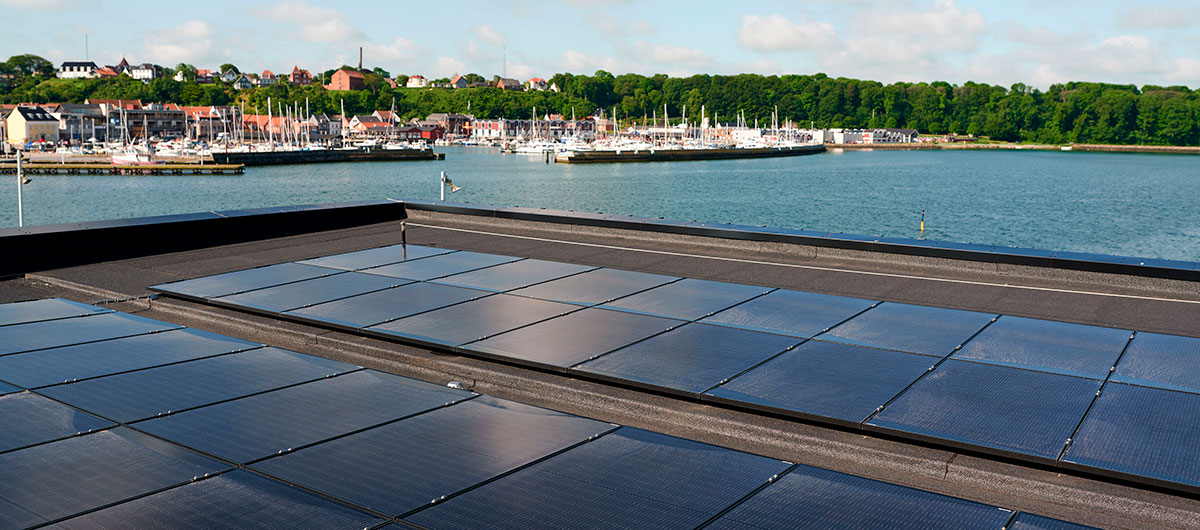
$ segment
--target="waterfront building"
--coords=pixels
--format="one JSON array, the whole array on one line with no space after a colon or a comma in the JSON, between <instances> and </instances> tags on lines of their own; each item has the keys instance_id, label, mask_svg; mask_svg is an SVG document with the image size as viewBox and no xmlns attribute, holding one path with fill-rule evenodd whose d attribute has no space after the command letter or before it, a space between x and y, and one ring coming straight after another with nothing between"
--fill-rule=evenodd
<instances>
[{"instance_id":1,"label":"waterfront building","mask_svg":"<svg viewBox=\"0 0 1200 530\"><path fill-rule=\"evenodd\" d=\"M525 89L528 91L544 91L548 89L547 82L543 79L538 77L534 77L525 82Z\"/></svg>"},{"instance_id":2,"label":"waterfront building","mask_svg":"<svg viewBox=\"0 0 1200 530\"><path fill-rule=\"evenodd\" d=\"M433 113L427 117L424 124L443 128L446 134L454 136L466 136L470 129L470 123L474 120L474 116L470 115L450 113Z\"/></svg>"},{"instance_id":3,"label":"waterfront building","mask_svg":"<svg viewBox=\"0 0 1200 530\"><path fill-rule=\"evenodd\" d=\"M458 75L453 78L450 83L450 88L455 89L467 88L468 84L464 76Z\"/></svg>"},{"instance_id":4,"label":"waterfront building","mask_svg":"<svg viewBox=\"0 0 1200 530\"><path fill-rule=\"evenodd\" d=\"M311 73L306 70L300 69L295 65L292 72L289 76L289 81L292 85L301 86L307 86L312 84L312 78Z\"/></svg>"},{"instance_id":5,"label":"waterfront building","mask_svg":"<svg viewBox=\"0 0 1200 530\"><path fill-rule=\"evenodd\" d=\"M259 76L257 80L258 86L269 86L273 84L278 80L275 74L269 70L264 70Z\"/></svg>"},{"instance_id":6,"label":"waterfront building","mask_svg":"<svg viewBox=\"0 0 1200 530\"><path fill-rule=\"evenodd\" d=\"M386 111L380 110L375 112L371 115L382 121L392 124L400 122L401 120L398 115L391 111Z\"/></svg>"},{"instance_id":7,"label":"waterfront building","mask_svg":"<svg viewBox=\"0 0 1200 530\"><path fill-rule=\"evenodd\" d=\"M522 90L522 84L518 80L510 78L500 78L496 83L496 87L507 90Z\"/></svg>"},{"instance_id":8,"label":"waterfront building","mask_svg":"<svg viewBox=\"0 0 1200 530\"><path fill-rule=\"evenodd\" d=\"M414 75L409 77L406 83L406 88L424 88L429 84L426 78L420 75Z\"/></svg>"},{"instance_id":9,"label":"waterfront building","mask_svg":"<svg viewBox=\"0 0 1200 530\"><path fill-rule=\"evenodd\" d=\"M80 62L63 62L56 77L66 79L89 78L97 78L96 71L98 67L95 63L90 61Z\"/></svg>"},{"instance_id":10,"label":"waterfront building","mask_svg":"<svg viewBox=\"0 0 1200 530\"><path fill-rule=\"evenodd\" d=\"M37 142L57 143L59 139L59 120L41 108L28 106L17 106L9 113L6 119L6 128L7 141L14 146L21 146Z\"/></svg>"},{"instance_id":11,"label":"waterfront building","mask_svg":"<svg viewBox=\"0 0 1200 530\"><path fill-rule=\"evenodd\" d=\"M306 129L312 132L316 140L324 142L341 137L342 133L341 121L339 117L332 116L325 114L315 114L304 122Z\"/></svg>"},{"instance_id":12,"label":"waterfront building","mask_svg":"<svg viewBox=\"0 0 1200 530\"><path fill-rule=\"evenodd\" d=\"M154 137L166 139L185 137L188 123L185 111L176 105L148 104L136 109L114 109L107 112L108 128L112 137L131 139L144 139Z\"/></svg>"},{"instance_id":13,"label":"waterfront building","mask_svg":"<svg viewBox=\"0 0 1200 530\"><path fill-rule=\"evenodd\" d=\"M66 103L56 105L48 112L59 121L59 138L75 143L92 139L103 140L107 138L107 121L104 113L99 104L73 104Z\"/></svg>"},{"instance_id":14,"label":"waterfront building","mask_svg":"<svg viewBox=\"0 0 1200 530\"><path fill-rule=\"evenodd\" d=\"M343 91L354 90L361 90L365 87L364 80L364 76L360 71L339 69L330 76L330 83L324 86L328 90L339 90Z\"/></svg>"}]
</instances>

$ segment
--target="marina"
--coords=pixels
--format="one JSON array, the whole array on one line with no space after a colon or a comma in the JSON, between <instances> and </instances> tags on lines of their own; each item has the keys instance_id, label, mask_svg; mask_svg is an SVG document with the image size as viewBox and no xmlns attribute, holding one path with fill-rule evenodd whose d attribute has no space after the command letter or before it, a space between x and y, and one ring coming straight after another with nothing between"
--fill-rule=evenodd
<instances>
[{"instance_id":1,"label":"marina","mask_svg":"<svg viewBox=\"0 0 1200 530\"><path fill-rule=\"evenodd\" d=\"M825 147L819 144L814 145L750 148L720 149L650 149L627 151L616 150L606 151L564 151L557 154L554 159L556 163L578 164L599 163L690 161L787 157L817 154L825 151Z\"/></svg>"},{"instance_id":2,"label":"marina","mask_svg":"<svg viewBox=\"0 0 1200 530\"><path fill-rule=\"evenodd\" d=\"M195 163L178 163L146 165L129 165L110 163L26 163L22 165L23 174L32 175L210 175L245 174L245 165L237 163L211 163L207 164ZM0 174L12 175L17 173L16 164L0 164Z\"/></svg>"}]
</instances>

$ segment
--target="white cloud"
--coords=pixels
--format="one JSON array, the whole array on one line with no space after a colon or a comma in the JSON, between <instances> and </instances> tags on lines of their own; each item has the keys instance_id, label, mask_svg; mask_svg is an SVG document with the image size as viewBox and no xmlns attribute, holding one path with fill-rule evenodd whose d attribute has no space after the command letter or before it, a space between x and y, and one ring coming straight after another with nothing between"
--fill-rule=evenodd
<instances>
[{"instance_id":1,"label":"white cloud","mask_svg":"<svg viewBox=\"0 0 1200 530\"><path fill-rule=\"evenodd\" d=\"M1137 6L1117 13L1116 20L1117 24L1127 28L1140 29L1171 29L1188 28L1196 25L1200 20L1200 10L1193 8L1171 8L1156 6L1137 5Z\"/></svg>"},{"instance_id":2,"label":"white cloud","mask_svg":"<svg viewBox=\"0 0 1200 530\"><path fill-rule=\"evenodd\" d=\"M741 26L738 32L738 40L741 45L752 50L769 52L818 50L831 46L837 38L834 28L829 23L809 22L797 24L778 14L763 16L747 14L741 17Z\"/></svg>"},{"instance_id":3,"label":"white cloud","mask_svg":"<svg viewBox=\"0 0 1200 530\"><path fill-rule=\"evenodd\" d=\"M147 33L143 39L143 54L146 61L172 66L181 62L196 63L216 60L212 37L214 33L213 27L203 20L189 20L177 26Z\"/></svg>"},{"instance_id":4,"label":"white cloud","mask_svg":"<svg viewBox=\"0 0 1200 530\"><path fill-rule=\"evenodd\" d=\"M1090 37L1086 32L1062 33L1041 26L1030 28L1015 24L1009 24L1004 33L1011 40L1021 44L1051 47L1079 46L1086 42Z\"/></svg>"},{"instance_id":5,"label":"white cloud","mask_svg":"<svg viewBox=\"0 0 1200 530\"><path fill-rule=\"evenodd\" d=\"M569 72L590 74L597 70L605 70L611 72L622 73L636 70L627 66L622 67L625 63L614 58L605 56L584 54L573 49L569 49L558 55L559 68Z\"/></svg>"},{"instance_id":6,"label":"white cloud","mask_svg":"<svg viewBox=\"0 0 1200 530\"><path fill-rule=\"evenodd\" d=\"M654 62L674 67L682 66L696 68L703 68L712 66L716 61L706 53L700 50L683 46L674 46L665 44L649 45L645 43L638 43L640 48L649 49L649 56Z\"/></svg>"},{"instance_id":7,"label":"white cloud","mask_svg":"<svg viewBox=\"0 0 1200 530\"><path fill-rule=\"evenodd\" d=\"M451 57L439 57L436 62L435 71L436 78L447 77L452 77L456 75L467 73L465 64Z\"/></svg>"},{"instance_id":8,"label":"white cloud","mask_svg":"<svg viewBox=\"0 0 1200 530\"><path fill-rule=\"evenodd\" d=\"M502 46L507 43L507 39L504 33L489 25L475 26L471 30L481 42L494 46Z\"/></svg>"},{"instance_id":9,"label":"white cloud","mask_svg":"<svg viewBox=\"0 0 1200 530\"><path fill-rule=\"evenodd\" d=\"M976 10L960 10L953 0L935 0L928 9L917 11L893 9L874 9L861 11L853 21L856 33L861 36L881 36L892 42L912 42L921 47L936 46L938 50L971 51L978 47L978 40L988 27L982 15Z\"/></svg>"},{"instance_id":10,"label":"white cloud","mask_svg":"<svg viewBox=\"0 0 1200 530\"><path fill-rule=\"evenodd\" d=\"M623 18L619 19L603 12L596 11L585 14L584 20L598 32L605 35L613 37L630 35L637 36L651 36L655 31L653 27L643 20Z\"/></svg>"},{"instance_id":11,"label":"white cloud","mask_svg":"<svg viewBox=\"0 0 1200 530\"><path fill-rule=\"evenodd\" d=\"M301 38L309 42L322 43L340 42L349 39L363 37L363 32L351 24L347 18L337 10L315 6L299 0L289 0L253 10L256 15L267 19L299 26Z\"/></svg>"}]
</instances>

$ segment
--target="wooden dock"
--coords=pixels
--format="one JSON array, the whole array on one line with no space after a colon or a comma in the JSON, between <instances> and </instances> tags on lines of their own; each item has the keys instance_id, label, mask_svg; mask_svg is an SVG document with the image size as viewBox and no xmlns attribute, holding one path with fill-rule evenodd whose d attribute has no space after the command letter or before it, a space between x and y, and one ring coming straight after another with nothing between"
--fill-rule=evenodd
<instances>
[{"instance_id":1,"label":"wooden dock","mask_svg":"<svg viewBox=\"0 0 1200 530\"><path fill-rule=\"evenodd\" d=\"M21 164L23 172L28 175L215 175L244 174L244 164L185 164L173 163L150 165L120 165L108 163L64 163L30 162ZM15 163L2 163L0 167L0 174L14 175L17 170Z\"/></svg>"},{"instance_id":2,"label":"wooden dock","mask_svg":"<svg viewBox=\"0 0 1200 530\"><path fill-rule=\"evenodd\" d=\"M825 146L817 144L811 145L778 148L712 149L675 149L667 150L655 149L612 151L584 151L559 153L555 158L555 163L609 163L717 160L800 156L820 153L825 151Z\"/></svg>"}]
</instances>

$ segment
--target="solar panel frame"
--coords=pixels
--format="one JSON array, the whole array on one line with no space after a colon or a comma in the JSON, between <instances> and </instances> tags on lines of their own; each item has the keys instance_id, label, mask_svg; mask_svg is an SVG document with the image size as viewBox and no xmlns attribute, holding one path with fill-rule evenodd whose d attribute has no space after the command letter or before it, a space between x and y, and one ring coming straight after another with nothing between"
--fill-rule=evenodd
<instances>
[{"instance_id":1,"label":"solar panel frame","mask_svg":"<svg viewBox=\"0 0 1200 530\"><path fill-rule=\"evenodd\" d=\"M349 364L271 347L267 347L233 354L207 358L68 384L42 388L39 393L104 417L127 423L319 379L333 375L362 369Z\"/></svg>"},{"instance_id":2,"label":"solar panel frame","mask_svg":"<svg viewBox=\"0 0 1200 530\"><path fill-rule=\"evenodd\" d=\"M137 429L231 461L246 463L391 421L436 409L471 398L478 394L370 370L362 370L286 388L258 394L137 423Z\"/></svg>"},{"instance_id":3,"label":"solar panel frame","mask_svg":"<svg viewBox=\"0 0 1200 530\"><path fill-rule=\"evenodd\" d=\"M881 411L864 423L865 428L977 451L1037 462L1056 462L1066 444L1101 386L1100 381L1076 377L948 358L898 396Z\"/></svg>"},{"instance_id":4,"label":"solar panel frame","mask_svg":"<svg viewBox=\"0 0 1200 530\"><path fill-rule=\"evenodd\" d=\"M0 395L5 395L10 393L19 392L23 390L22 388L3 382L0 382Z\"/></svg>"},{"instance_id":5,"label":"solar panel frame","mask_svg":"<svg viewBox=\"0 0 1200 530\"><path fill-rule=\"evenodd\" d=\"M398 287L373 292L281 313L285 316L319 322L353 330L374 326L397 319L445 307L491 295L491 292L433 283L415 282Z\"/></svg>"},{"instance_id":6,"label":"solar panel frame","mask_svg":"<svg viewBox=\"0 0 1200 530\"><path fill-rule=\"evenodd\" d=\"M1142 332L1138 332L1121 357L1114 372L1110 377L1109 381L1195 393L1200 393L1200 370L1194 369L1200 361L1200 338Z\"/></svg>"},{"instance_id":7,"label":"solar panel frame","mask_svg":"<svg viewBox=\"0 0 1200 530\"><path fill-rule=\"evenodd\" d=\"M578 310L578 306L555 302L515 296L501 293L406 317L366 328L366 331L381 333L424 344L452 347L482 339Z\"/></svg>"},{"instance_id":8,"label":"solar panel frame","mask_svg":"<svg viewBox=\"0 0 1200 530\"><path fill-rule=\"evenodd\" d=\"M688 323L577 365L571 369L620 381L696 394L701 393L799 344L803 339L780 335L699 323Z\"/></svg>"},{"instance_id":9,"label":"solar panel frame","mask_svg":"<svg viewBox=\"0 0 1200 530\"><path fill-rule=\"evenodd\" d=\"M810 419L815 419L856 427L933 367L937 359L923 355L838 343L810 340L729 381L706 392L703 397L709 400Z\"/></svg>"},{"instance_id":10,"label":"solar panel frame","mask_svg":"<svg viewBox=\"0 0 1200 530\"><path fill-rule=\"evenodd\" d=\"M112 312L79 317L22 324L0 327L0 356L125 337L182 328L181 326L124 313Z\"/></svg>"},{"instance_id":11,"label":"solar panel frame","mask_svg":"<svg viewBox=\"0 0 1200 530\"><path fill-rule=\"evenodd\" d=\"M194 329L179 328L161 332L49 349L0 357L0 373L15 383L31 389L180 362L258 348L261 344Z\"/></svg>"},{"instance_id":12,"label":"solar panel frame","mask_svg":"<svg viewBox=\"0 0 1200 530\"><path fill-rule=\"evenodd\" d=\"M884 302L860 314L817 336L817 339L943 357L947 356L999 316L994 314L958 310L936 307Z\"/></svg>"},{"instance_id":13,"label":"solar panel frame","mask_svg":"<svg viewBox=\"0 0 1200 530\"><path fill-rule=\"evenodd\" d=\"M412 283L408 280L354 272L346 272L339 274L319 277L242 293L213 298L211 302L241 307L272 313L278 313L301 308Z\"/></svg>"},{"instance_id":14,"label":"solar panel frame","mask_svg":"<svg viewBox=\"0 0 1200 530\"><path fill-rule=\"evenodd\" d=\"M60 298L47 299L8 303L0 304L0 327L11 325L82 316L99 313L109 313L111 310Z\"/></svg>"},{"instance_id":15,"label":"solar panel frame","mask_svg":"<svg viewBox=\"0 0 1200 530\"><path fill-rule=\"evenodd\" d=\"M511 291L511 294L586 306L600 304L680 280L680 277L606 268L601 268L582 273Z\"/></svg>"},{"instance_id":16,"label":"solar panel frame","mask_svg":"<svg viewBox=\"0 0 1200 530\"><path fill-rule=\"evenodd\" d=\"M317 266L347 271L351 271L415 260L456 252L455 250L415 245L389 245L381 247L326 256L297 261L298 264Z\"/></svg>"},{"instance_id":17,"label":"solar panel frame","mask_svg":"<svg viewBox=\"0 0 1200 530\"><path fill-rule=\"evenodd\" d=\"M433 282L460 287L498 292L505 292L597 269L596 267L536 259L524 259L503 264L438 278Z\"/></svg>"},{"instance_id":18,"label":"solar panel frame","mask_svg":"<svg viewBox=\"0 0 1200 530\"><path fill-rule=\"evenodd\" d=\"M32 392L20 392L0 396L0 425L4 426L0 431L0 453L111 427L116 423L61 404Z\"/></svg>"},{"instance_id":19,"label":"solar panel frame","mask_svg":"<svg viewBox=\"0 0 1200 530\"><path fill-rule=\"evenodd\" d=\"M277 264L235 271L152 286L149 289L189 299L206 300L304 280L344 273L343 270L291 262Z\"/></svg>"},{"instance_id":20,"label":"solar panel frame","mask_svg":"<svg viewBox=\"0 0 1200 530\"><path fill-rule=\"evenodd\" d=\"M771 288L741 284L687 278L612 301L598 307L609 309L683 320L697 320L765 294L775 289Z\"/></svg>"},{"instance_id":21,"label":"solar panel frame","mask_svg":"<svg viewBox=\"0 0 1200 530\"><path fill-rule=\"evenodd\" d=\"M778 289L760 297L727 309L700 320L701 322L805 338L812 337L876 305L878 301L782 289Z\"/></svg>"},{"instance_id":22,"label":"solar panel frame","mask_svg":"<svg viewBox=\"0 0 1200 530\"><path fill-rule=\"evenodd\" d=\"M1129 342L1132 331L1054 321L1008 316L1002 316L952 354L951 358L962 359L1096 379L1105 379Z\"/></svg>"},{"instance_id":23,"label":"solar panel frame","mask_svg":"<svg viewBox=\"0 0 1200 530\"><path fill-rule=\"evenodd\" d=\"M1024 512L1017 514L1012 523L1006 530L1097 530L1092 527Z\"/></svg>"},{"instance_id":24,"label":"solar panel frame","mask_svg":"<svg viewBox=\"0 0 1200 530\"><path fill-rule=\"evenodd\" d=\"M522 260L523 258L493 254L464 251L458 251L450 253L360 270L364 273L423 281L444 277Z\"/></svg>"}]
</instances>

